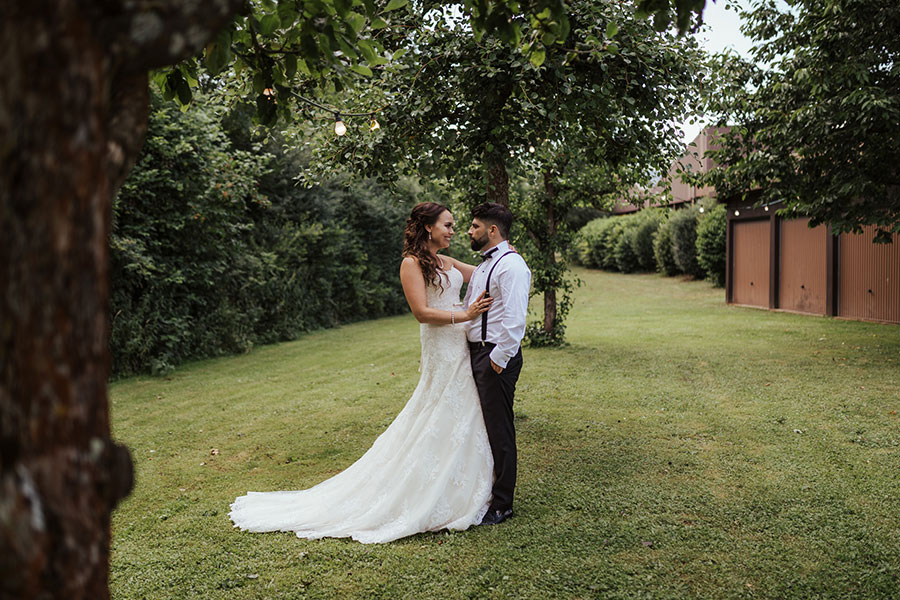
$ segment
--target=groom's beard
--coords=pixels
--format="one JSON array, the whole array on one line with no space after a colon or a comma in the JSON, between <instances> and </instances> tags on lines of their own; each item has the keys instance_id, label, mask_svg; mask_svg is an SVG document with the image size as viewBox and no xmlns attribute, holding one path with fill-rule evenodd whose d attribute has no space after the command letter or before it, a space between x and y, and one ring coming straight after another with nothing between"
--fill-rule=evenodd
<instances>
[{"instance_id":1,"label":"groom's beard","mask_svg":"<svg viewBox=\"0 0 900 600\"><path fill-rule=\"evenodd\" d=\"M480 238L474 238L476 237L471 238L471 248L475 251L479 251L485 247L489 242L489 237L486 235Z\"/></svg>"}]
</instances>

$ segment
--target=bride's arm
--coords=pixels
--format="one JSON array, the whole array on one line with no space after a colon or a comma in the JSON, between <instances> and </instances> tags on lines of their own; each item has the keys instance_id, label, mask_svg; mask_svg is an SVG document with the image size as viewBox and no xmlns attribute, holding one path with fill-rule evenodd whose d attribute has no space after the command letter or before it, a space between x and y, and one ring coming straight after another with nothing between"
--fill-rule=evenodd
<instances>
[{"instance_id":1,"label":"bride's arm","mask_svg":"<svg viewBox=\"0 0 900 600\"><path fill-rule=\"evenodd\" d=\"M420 323L438 324L442 325L472 320L490 307L492 298L484 298L485 292L465 310L443 310L432 308L427 305L427 299L425 283L421 268L417 260L412 257L405 257L401 263L400 272L401 283L407 300L413 314Z\"/></svg>"},{"instance_id":2,"label":"bride's arm","mask_svg":"<svg viewBox=\"0 0 900 600\"><path fill-rule=\"evenodd\" d=\"M450 261L456 269L460 271L463 277L464 282L469 282L472 274L477 267L466 263L449 256L443 254L439 256L444 260Z\"/></svg>"}]
</instances>

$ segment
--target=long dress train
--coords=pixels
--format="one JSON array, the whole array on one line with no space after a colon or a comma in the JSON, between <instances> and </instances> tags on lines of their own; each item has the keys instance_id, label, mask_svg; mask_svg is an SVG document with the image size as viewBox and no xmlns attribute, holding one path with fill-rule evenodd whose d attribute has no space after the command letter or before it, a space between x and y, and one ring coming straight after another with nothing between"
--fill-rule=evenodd
<instances>
[{"instance_id":1,"label":"long dress train","mask_svg":"<svg viewBox=\"0 0 900 600\"><path fill-rule=\"evenodd\" d=\"M422 324L420 328L421 350L421 377L409 401L396 418L361 458L341 473L307 490L295 491L251 492L238 498L231 506L230 516L236 527L254 532L293 531L301 538L350 537L364 543L387 542L420 532L447 529L461 530L479 522L489 506L493 473L493 462L479 401L471 370L465 330L462 325L437 325ZM428 306L449 310L458 301L463 276L458 270L452 269L443 276L444 289L427 286Z\"/></svg>"}]
</instances>

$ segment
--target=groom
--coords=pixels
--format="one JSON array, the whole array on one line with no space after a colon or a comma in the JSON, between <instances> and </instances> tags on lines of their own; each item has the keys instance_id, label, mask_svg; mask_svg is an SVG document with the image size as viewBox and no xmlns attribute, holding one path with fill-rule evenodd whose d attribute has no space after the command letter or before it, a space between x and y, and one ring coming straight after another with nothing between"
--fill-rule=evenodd
<instances>
[{"instance_id":1,"label":"groom","mask_svg":"<svg viewBox=\"0 0 900 600\"><path fill-rule=\"evenodd\" d=\"M531 273L522 257L509 248L508 237L513 215L507 207L494 203L485 203L474 208L472 224L468 231L472 249L482 253L483 262L472 274L464 302L467 308L485 289L493 300L490 310L478 318L467 322L467 336L469 341L472 370L480 398L484 420L493 455L495 476L492 503L480 524L487 525L498 524L512 516L513 494L516 481L516 448L513 407L514 392L522 365L521 342L525 332Z\"/></svg>"}]
</instances>

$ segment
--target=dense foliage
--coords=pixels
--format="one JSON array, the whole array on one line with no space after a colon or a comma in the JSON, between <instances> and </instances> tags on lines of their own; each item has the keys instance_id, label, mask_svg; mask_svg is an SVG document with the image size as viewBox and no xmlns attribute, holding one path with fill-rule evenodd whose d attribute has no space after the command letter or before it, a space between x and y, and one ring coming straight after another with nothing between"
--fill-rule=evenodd
<instances>
[{"instance_id":1,"label":"dense foliage","mask_svg":"<svg viewBox=\"0 0 900 600\"><path fill-rule=\"evenodd\" d=\"M395 284L404 223L412 199L391 197L383 188L367 182L348 187L334 183L310 189L296 188L292 180L303 158L281 151L277 143L264 148L245 139L230 140L216 115L208 107L198 106L184 115L171 105L154 100L147 142L138 164L114 203L114 223L111 239L112 326L111 343L114 373L168 370L187 359L244 351L256 344L291 339L302 331L396 313L405 306L399 285Z\"/></svg>"},{"instance_id":2,"label":"dense foliage","mask_svg":"<svg viewBox=\"0 0 900 600\"><path fill-rule=\"evenodd\" d=\"M760 67L725 58L719 73L728 84L716 90L711 107L721 115L720 124L735 124L716 160L725 167L710 172L708 182L715 184L720 196L747 195L758 188L761 202L782 207L785 214L810 216L812 225L830 223L834 231L860 231L862 225L873 224L880 226L880 241L890 241L890 232L900 232L900 26L900 4L895 0L802 0L786 3L773 0L755 0L743 14L745 33L755 42L754 59Z\"/></svg>"},{"instance_id":3,"label":"dense foliage","mask_svg":"<svg viewBox=\"0 0 900 600\"><path fill-rule=\"evenodd\" d=\"M672 241L672 250L675 261L682 273L700 278L704 277L704 272L697 258L697 224L701 214L697 206L690 206L675 211L669 218Z\"/></svg>"},{"instance_id":4,"label":"dense foliage","mask_svg":"<svg viewBox=\"0 0 900 600\"><path fill-rule=\"evenodd\" d=\"M720 203L706 209L703 216L698 222L696 234L696 242L697 260L707 279L717 286L721 287L725 285L726 267L727 262L726 251L726 234L727 230L726 207Z\"/></svg>"},{"instance_id":5,"label":"dense foliage","mask_svg":"<svg viewBox=\"0 0 900 600\"><path fill-rule=\"evenodd\" d=\"M670 219L665 219L660 225L654 238L653 243L653 248L657 269L661 273L667 276L673 276L677 275L681 272L674 255L673 248L672 228Z\"/></svg>"}]
</instances>

